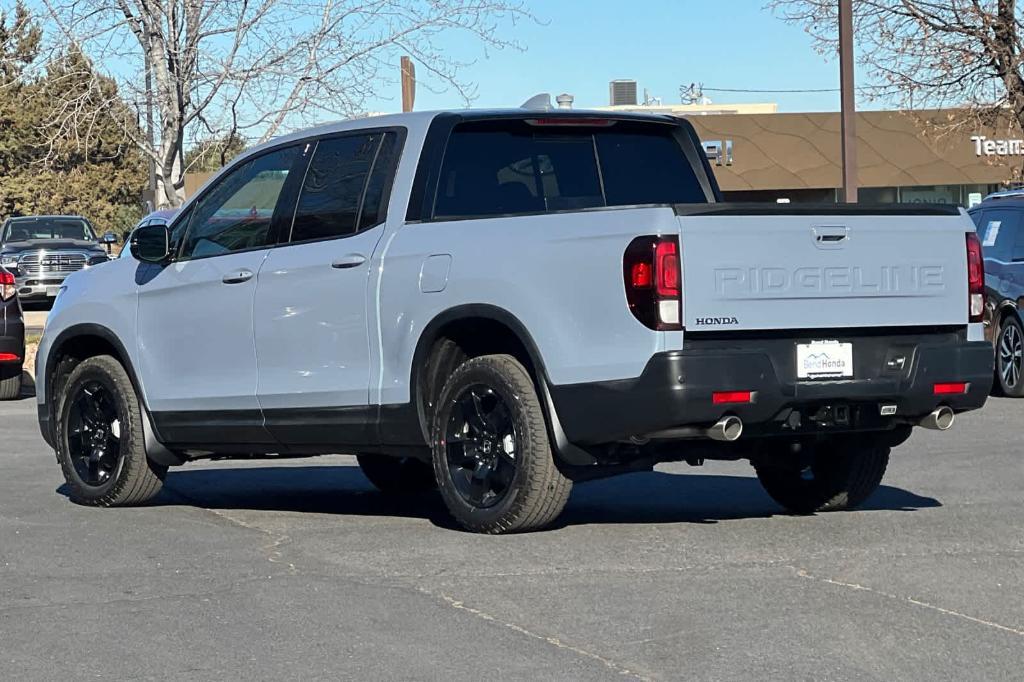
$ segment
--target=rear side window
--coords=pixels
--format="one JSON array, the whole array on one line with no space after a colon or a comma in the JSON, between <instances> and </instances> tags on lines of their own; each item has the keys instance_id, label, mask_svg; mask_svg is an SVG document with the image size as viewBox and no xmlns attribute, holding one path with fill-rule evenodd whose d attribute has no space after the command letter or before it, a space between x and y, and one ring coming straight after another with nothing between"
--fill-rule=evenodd
<instances>
[{"instance_id":1,"label":"rear side window","mask_svg":"<svg viewBox=\"0 0 1024 682\"><path fill-rule=\"evenodd\" d=\"M1014 253L1018 230L1019 214L1017 210L1002 208L1004 209L988 209L983 212L983 216L977 225L977 230L982 243L985 257L1002 261L1010 261L1015 257Z\"/></svg>"},{"instance_id":2,"label":"rear side window","mask_svg":"<svg viewBox=\"0 0 1024 682\"><path fill-rule=\"evenodd\" d=\"M304 179L295 214L291 242L300 242L339 237L356 233L359 222L360 201L382 138L379 134L366 135L353 135L319 141L317 145Z\"/></svg>"},{"instance_id":3,"label":"rear side window","mask_svg":"<svg viewBox=\"0 0 1024 682\"><path fill-rule=\"evenodd\" d=\"M359 226L359 230L364 230L384 222L386 217L387 203L399 160L400 151L399 136L393 132L388 132L384 136L375 160L371 174L367 182Z\"/></svg>"},{"instance_id":4,"label":"rear side window","mask_svg":"<svg viewBox=\"0 0 1024 682\"><path fill-rule=\"evenodd\" d=\"M534 126L522 120L463 123L454 129L445 152L434 207L434 217L440 219L562 211L598 207L649 204L704 203L708 200L675 134L676 128L671 125L618 121L609 126Z\"/></svg>"}]
</instances>

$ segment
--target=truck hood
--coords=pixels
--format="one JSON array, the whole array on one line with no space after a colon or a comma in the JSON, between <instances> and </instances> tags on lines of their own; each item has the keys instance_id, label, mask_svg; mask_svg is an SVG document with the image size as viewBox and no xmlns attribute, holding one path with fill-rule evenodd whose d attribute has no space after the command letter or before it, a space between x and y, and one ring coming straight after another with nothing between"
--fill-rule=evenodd
<instances>
[{"instance_id":1,"label":"truck hood","mask_svg":"<svg viewBox=\"0 0 1024 682\"><path fill-rule=\"evenodd\" d=\"M35 239L37 240L14 241L3 244L0 249L4 253L21 253L27 251L45 250L50 251L63 251L61 250L104 253L102 246L92 241L63 239L59 240L49 239Z\"/></svg>"}]
</instances>

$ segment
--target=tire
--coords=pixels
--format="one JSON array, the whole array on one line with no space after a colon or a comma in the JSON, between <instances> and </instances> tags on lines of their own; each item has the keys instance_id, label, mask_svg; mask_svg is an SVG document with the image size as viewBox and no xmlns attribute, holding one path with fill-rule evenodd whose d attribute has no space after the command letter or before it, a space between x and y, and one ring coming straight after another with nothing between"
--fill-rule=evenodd
<instances>
[{"instance_id":1,"label":"tire","mask_svg":"<svg viewBox=\"0 0 1024 682\"><path fill-rule=\"evenodd\" d=\"M431 430L432 460L440 492L451 514L465 528L478 533L496 534L537 530L551 524L565 508L573 483L559 471L554 460L544 416L533 382L523 365L510 355L489 355L468 360L455 369L441 391Z\"/></svg>"},{"instance_id":2,"label":"tire","mask_svg":"<svg viewBox=\"0 0 1024 682\"><path fill-rule=\"evenodd\" d=\"M23 368L22 363L15 366L0 365L0 401L16 400L21 397Z\"/></svg>"},{"instance_id":3,"label":"tire","mask_svg":"<svg viewBox=\"0 0 1024 682\"><path fill-rule=\"evenodd\" d=\"M797 461L795 456L782 454L780 458L764 460L755 467L759 481L770 496L788 511L798 514L852 509L864 502L880 486L889 460L890 448L871 437L853 436L846 441L822 443L811 456L809 464L805 460Z\"/></svg>"},{"instance_id":4,"label":"tire","mask_svg":"<svg viewBox=\"0 0 1024 682\"><path fill-rule=\"evenodd\" d=\"M1024 397L1024 329L1016 316L1011 314L1004 320L999 329L999 334L996 345L996 377L997 385L1004 396L1017 398Z\"/></svg>"},{"instance_id":5,"label":"tire","mask_svg":"<svg viewBox=\"0 0 1024 682\"><path fill-rule=\"evenodd\" d=\"M167 468L150 461L145 452L142 424L143 415L133 385L121 364L111 356L96 356L83 361L71 372L59 396L55 431L57 446L56 456L68 486L71 500L82 505L107 507L141 505L155 497L161 489Z\"/></svg>"},{"instance_id":6,"label":"tire","mask_svg":"<svg viewBox=\"0 0 1024 682\"><path fill-rule=\"evenodd\" d=\"M389 494L414 493L422 492L436 488L433 468L430 463L410 457L403 458L369 454L359 454L357 460L364 475L381 492Z\"/></svg>"}]
</instances>

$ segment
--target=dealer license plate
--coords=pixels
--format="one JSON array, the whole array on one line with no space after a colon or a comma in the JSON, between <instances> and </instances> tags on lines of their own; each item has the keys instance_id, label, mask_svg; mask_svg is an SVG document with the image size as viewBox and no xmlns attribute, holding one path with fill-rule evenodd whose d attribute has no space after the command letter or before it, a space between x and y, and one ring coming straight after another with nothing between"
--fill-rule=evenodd
<instances>
[{"instance_id":1,"label":"dealer license plate","mask_svg":"<svg viewBox=\"0 0 1024 682\"><path fill-rule=\"evenodd\" d=\"M853 343L843 343L833 340L819 340L804 344L797 344L797 378L802 379L821 379L853 377Z\"/></svg>"},{"instance_id":2,"label":"dealer license plate","mask_svg":"<svg viewBox=\"0 0 1024 682\"><path fill-rule=\"evenodd\" d=\"M47 297L55 297L58 295L60 287L58 286L48 286L46 289L46 293Z\"/></svg>"}]
</instances>

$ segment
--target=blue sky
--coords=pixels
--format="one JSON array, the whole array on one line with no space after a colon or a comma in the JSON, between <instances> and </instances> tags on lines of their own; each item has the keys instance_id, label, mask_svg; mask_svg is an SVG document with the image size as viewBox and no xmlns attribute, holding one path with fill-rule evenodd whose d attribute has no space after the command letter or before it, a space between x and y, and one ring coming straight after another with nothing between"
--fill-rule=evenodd
<instances>
[{"instance_id":1,"label":"blue sky","mask_svg":"<svg viewBox=\"0 0 1024 682\"><path fill-rule=\"evenodd\" d=\"M478 85L474 106L516 106L536 92L574 93L577 107L607 104L609 79L632 78L666 103L677 103L679 85L700 82L709 88L782 89L838 88L838 62L816 54L801 27L787 25L764 8L760 0L527 0L541 24L526 21L508 29L527 49L524 53L511 50L493 51L485 58L479 42L460 36L449 39L452 53L465 60L479 55L477 63L463 71L463 77ZM839 93L789 94L708 93L716 103L777 101L782 112L839 110ZM416 109L432 109L461 106L460 98L453 92L435 94L418 88ZM393 111L401 107L397 85L393 97L368 103L370 110Z\"/></svg>"}]
</instances>

